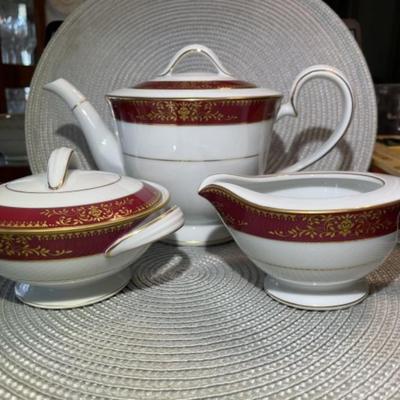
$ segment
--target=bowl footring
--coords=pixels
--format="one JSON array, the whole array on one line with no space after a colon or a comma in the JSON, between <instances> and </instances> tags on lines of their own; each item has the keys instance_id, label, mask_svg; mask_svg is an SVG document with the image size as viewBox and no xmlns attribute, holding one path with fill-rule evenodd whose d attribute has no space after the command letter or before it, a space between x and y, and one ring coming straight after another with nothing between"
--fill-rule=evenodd
<instances>
[{"instance_id":1,"label":"bowl footring","mask_svg":"<svg viewBox=\"0 0 400 400\"><path fill-rule=\"evenodd\" d=\"M231 236L225 227L221 224L215 223L217 224L203 225L192 225L186 224L176 232L161 239L162 242L178 246L202 246L222 244L232 240Z\"/></svg>"},{"instance_id":2,"label":"bowl footring","mask_svg":"<svg viewBox=\"0 0 400 400\"><path fill-rule=\"evenodd\" d=\"M367 279L362 279L342 285L331 288L327 287L322 287L318 291L315 287L308 290L304 287L297 287L288 284L281 280L266 276L264 283L264 288L267 294L272 298L286 305L301 309L312 310L332 310L345 308L356 304L367 298L369 289Z\"/></svg>"},{"instance_id":3,"label":"bowl footring","mask_svg":"<svg viewBox=\"0 0 400 400\"><path fill-rule=\"evenodd\" d=\"M127 268L117 273L88 283L82 284L77 283L75 286L62 287L50 286L37 286L22 282L17 282L15 286L15 293L18 299L29 305L41 308L54 309L63 309L79 307L92 304L107 299L120 291L128 284L131 278L131 269Z\"/></svg>"}]
</instances>

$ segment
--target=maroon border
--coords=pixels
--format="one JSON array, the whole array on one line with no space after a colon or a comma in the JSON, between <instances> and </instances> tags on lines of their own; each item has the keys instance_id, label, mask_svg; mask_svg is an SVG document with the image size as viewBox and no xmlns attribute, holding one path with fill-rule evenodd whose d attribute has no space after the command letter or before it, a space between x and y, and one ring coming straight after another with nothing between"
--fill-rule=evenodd
<instances>
[{"instance_id":1,"label":"maroon border","mask_svg":"<svg viewBox=\"0 0 400 400\"><path fill-rule=\"evenodd\" d=\"M156 99L148 99L110 98L114 114L117 120L133 123L144 124L204 125L218 125L252 123L270 119L274 117L280 102L280 97L271 97L269 98L233 99L229 100L223 99L198 100Z\"/></svg>"},{"instance_id":2,"label":"maroon border","mask_svg":"<svg viewBox=\"0 0 400 400\"><path fill-rule=\"evenodd\" d=\"M200 190L200 195L209 200L217 210L227 225L238 231L264 238L287 241L300 242L324 242L347 241L365 239L386 235L395 232L398 227L398 218L400 211L400 203L363 210L319 214L303 213L287 213L265 209L245 202L228 191L217 187L210 186Z\"/></svg>"},{"instance_id":3,"label":"maroon border","mask_svg":"<svg viewBox=\"0 0 400 400\"><path fill-rule=\"evenodd\" d=\"M239 80L213 80L209 81L149 81L137 84L132 88L139 89L154 89L177 90L191 90L224 89L237 89L256 88L257 86L251 83Z\"/></svg>"},{"instance_id":4,"label":"maroon border","mask_svg":"<svg viewBox=\"0 0 400 400\"><path fill-rule=\"evenodd\" d=\"M120 219L132 216L153 207L157 202L160 197L160 192L150 185L144 184L143 188L133 194L108 201L77 206L49 208L25 208L0 206L0 229L22 229L73 227L111 222Z\"/></svg>"},{"instance_id":5,"label":"maroon border","mask_svg":"<svg viewBox=\"0 0 400 400\"><path fill-rule=\"evenodd\" d=\"M143 218L128 223L115 225L109 227L76 232L62 233L38 234L0 234L0 259L20 261L40 260L44 261L88 256L96 254L103 254L112 243L141 222ZM82 268L86 267L83 262Z\"/></svg>"}]
</instances>

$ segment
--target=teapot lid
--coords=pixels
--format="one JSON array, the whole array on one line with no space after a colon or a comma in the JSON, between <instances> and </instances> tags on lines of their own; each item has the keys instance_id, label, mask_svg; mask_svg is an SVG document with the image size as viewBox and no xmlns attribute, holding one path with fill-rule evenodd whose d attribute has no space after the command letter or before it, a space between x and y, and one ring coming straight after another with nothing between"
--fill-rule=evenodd
<instances>
[{"instance_id":1,"label":"teapot lid","mask_svg":"<svg viewBox=\"0 0 400 400\"><path fill-rule=\"evenodd\" d=\"M225 98L239 97L243 98L254 97L281 97L280 93L269 89L259 88L254 84L234 77L227 71L215 53L210 49L202 45L195 44L186 46L176 53L166 68L159 76L152 80L139 83L130 88L117 90L108 95L109 98L137 97L142 98ZM217 73L173 73L174 69L181 59L194 52L203 55L208 58L217 70Z\"/></svg>"},{"instance_id":2,"label":"teapot lid","mask_svg":"<svg viewBox=\"0 0 400 400\"><path fill-rule=\"evenodd\" d=\"M62 147L53 151L49 159L47 173L38 174L19 179L0 186L0 232L6 233L17 232L25 232L29 230L45 229L45 231L87 229L94 226L116 224L124 221L129 222L137 218L146 216L164 206L169 201L169 195L167 190L158 185L149 183L107 172L75 169L71 171L68 166L77 162L77 158L72 149Z\"/></svg>"}]
</instances>

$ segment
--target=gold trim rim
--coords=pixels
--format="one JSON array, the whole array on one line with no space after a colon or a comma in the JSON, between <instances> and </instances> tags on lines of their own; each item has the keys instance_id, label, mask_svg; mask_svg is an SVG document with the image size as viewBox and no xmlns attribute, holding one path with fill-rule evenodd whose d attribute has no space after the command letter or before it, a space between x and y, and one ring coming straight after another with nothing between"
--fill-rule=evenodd
<instances>
[{"instance_id":1,"label":"gold trim rim","mask_svg":"<svg viewBox=\"0 0 400 400\"><path fill-rule=\"evenodd\" d=\"M221 159L198 160L192 160L188 159L186 160L176 159L178 160L170 159L164 159L147 157L139 156L131 154L124 152L123 155L133 158L134 158L151 161L172 162L180 162L178 163L185 162L189 163L202 162L213 162L232 161L236 161L238 160L254 158L259 156L259 154L254 154L242 157L238 157Z\"/></svg>"},{"instance_id":2,"label":"gold trim rim","mask_svg":"<svg viewBox=\"0 0 400 400\"><path fill-rule=\"evenodd\" d=\"M53 190L48 192L25 191L14 189L9 187L9 183L11 183L12 182L6 183L4 185L5 189L10 191L12 192L26 194L31 195L29 194L48 195L61 195L71 193L76 193L80 192L100 189L109 186L113 185L121 181L122 177L120 175L114 174L119 178L107 184L106 184L94 187L87 188L74 190L64 191L61 192ZM84 170L89 172L92 170Z\"/></svg>"},{"instance_id":3,"label":"gold trim rim","mask_svg":"<svg viewBox=\"0 0 400 400\"><path fill-rule=\"evenodd\" d=\"M259 210L271 212L275 213L290 214L303 214L314 215L333 214L348 213L378 209L384 207L400 204L400 199L385 203L370 206L349 208L337 209L312 210L290 209L278 208L263 206L244 199L231 191L225 188L214 184L210 184L200 190L201 192L210 188L213 189L217 189L228 194L237 200L251 207L255 208Z\"/></svg>"},{"instance_id":4,"label":"gold trim rim","mask_svg":"<svg viewBox=\"0 0 400 400\"><path fill-rule=\"evenodd\" d=\"M163 201L161 191L158 195L156 203L148 209L130 216L107 221L106 222L75 226L54 227L46 228L8 228L0 227L0 234L16 234L21 236L30 234L46 235L62 233L75 233L101 229L124 224L132 222L140 218L145 217L165 206L169 202L170 198L169 193Z\"/></svg>"},{"instance_id":5,"label":"gold trim rim","mask_svg":"<svg viewBox=\"0 0 400 400\"><path fill-rule=\"evenodd\" d=\"M149 101L187 101L191 102L200 101L206 101L210 100L217 101L246 100L261 100L278 99L282 99L284 95L256 96L252 96L218 97L212 97L208 96L196 97L154 97L150 96L146 97L130 96L105 95L106 99L111 102L113 100L119 100L142 101L146 100Z\"/></svg>"}]
</instances>

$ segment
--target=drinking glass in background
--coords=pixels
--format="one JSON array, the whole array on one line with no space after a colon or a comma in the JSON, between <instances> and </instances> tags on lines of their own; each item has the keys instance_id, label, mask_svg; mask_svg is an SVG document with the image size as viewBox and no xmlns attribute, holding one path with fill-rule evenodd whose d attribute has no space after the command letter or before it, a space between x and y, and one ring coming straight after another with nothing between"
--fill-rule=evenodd
<instances>
[{"instance_id":1,"label":"drinking glass in background","mask_svg":"<svg viewBox=\"0 0 400 400\"><path fill-rule=\"evenodd\" d=\"M6 88L5 90L7 109L7 113L12 114L19 114L25 112L26 103L28 98L30 87L24 88Z\"/></svg>"},{"instance_id":2,"label":"drinking glass in background","mask_svg":"<svg viewBox=\"0 0 400 400\"><path fill-rule=\"evenodd\" d=\"M391 135L399 135L400 139L400 84L377 84L375 87L377 99L378 111L378 134Z\"/></svg>"},{"instance_id":3,"label":"drinking glass in background","mask_svg":"<svg viewBox=\"0 0 400 400\"><path fill-rule=\"evenodd\" d=\"M33 6L33 0L1 0L0 5L0 35L2 62L4 64L26 65L27 66L35 64L34 53L37 44L35 26L31 18Z\"/></svg>"}]
</instances>

